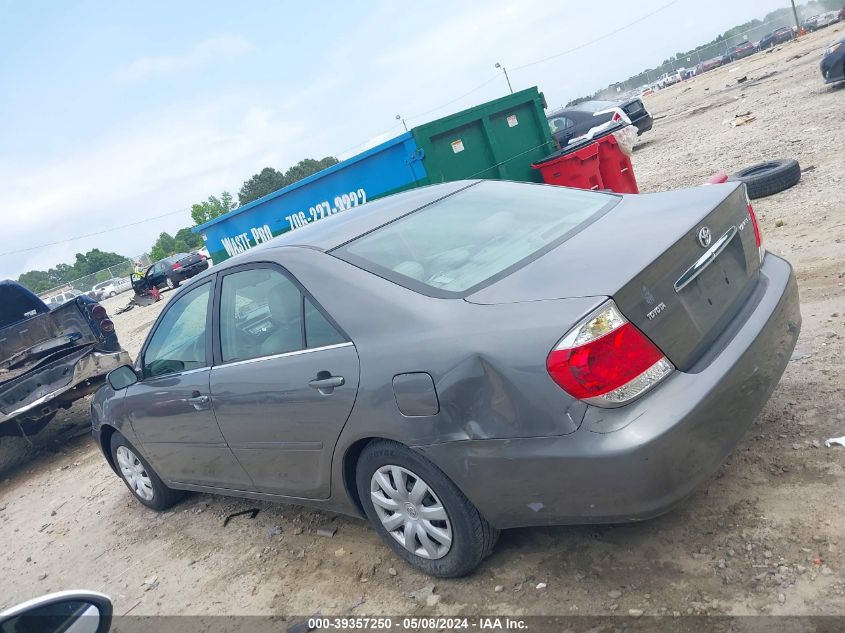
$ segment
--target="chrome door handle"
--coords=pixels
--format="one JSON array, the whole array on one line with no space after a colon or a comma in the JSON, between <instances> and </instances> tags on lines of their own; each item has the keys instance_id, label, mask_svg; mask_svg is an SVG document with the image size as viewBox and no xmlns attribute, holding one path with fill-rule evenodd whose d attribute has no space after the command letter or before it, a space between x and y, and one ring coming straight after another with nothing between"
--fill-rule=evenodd
<instances>
[{"instance_id":1,"label":"chrome door handle","mask_svg":"<svg viewBox=\"0 0 845 633\"><path fill-rule=\"evenodd\" d=\"M193 406L197 410L202 410L206 408L210 401L210 397L207 395L199 395L198 392L194 392L191 397L186 399L186 402Z\"/></svg>"},{"instance_id":2,"label":"chrome door handle","mask_svg":"<svg viewBox=\"0 0 845 633\"><path fill-rule=\"evenodd\" d=\"M312 380L307 384L312 388L322 390L329 390L345 385L345 379L341 376L331 376L327 378L317 379Z\"/></svg>"}]
</instances>

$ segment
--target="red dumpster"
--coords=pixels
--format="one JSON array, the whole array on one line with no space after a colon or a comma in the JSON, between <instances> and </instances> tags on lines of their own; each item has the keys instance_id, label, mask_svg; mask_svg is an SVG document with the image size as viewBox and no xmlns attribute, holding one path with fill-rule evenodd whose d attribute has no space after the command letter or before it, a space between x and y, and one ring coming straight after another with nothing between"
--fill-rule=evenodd
<instances>
[{"instance_id":1,"label":"red dumpster","mask_svg":"<svg viewBox=\"0 0 845 633\"><path fill-rule=\"evenodd\" d=\"M610 134L597 139L599 162L599 168L604 187L616 193L639 193L631 162L629 156L623 152L614 136Z\"/></svg>"},{"instance_id":2,"label":"red dumpster","mask_svg":"<svg viewBox=\"0 0 845 633\"><path fill-rule=\"evenodd\" d=\"M539 170L545 183L582 189L600 190L604 188L599 166L599 144L592 142L586 143L573 143L531 166Z\"/></svg>"},{"instance_id":3,"label":"red dumpster","mask_svg":"<svg viewBox=\"0 0 845 633\"><path fill-rule=\"evenodd\" d=\"M545 183L576 188L598 190L604 189L619 193L639 193L630 158L621 149L613 133L627 125L622 124L603 132L591 140L577 141L531 166L539 170Z\"/></svg>"}]
</instances>

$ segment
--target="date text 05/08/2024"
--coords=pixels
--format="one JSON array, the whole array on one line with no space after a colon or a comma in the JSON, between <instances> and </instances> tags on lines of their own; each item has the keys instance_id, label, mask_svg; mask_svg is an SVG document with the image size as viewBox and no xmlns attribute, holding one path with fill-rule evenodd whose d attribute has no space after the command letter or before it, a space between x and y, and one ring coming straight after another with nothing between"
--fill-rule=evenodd
<instances>
[{"instance_id":1,"label":"date text 05/08/2024","mask_svg":"<svg viewBox=\"0 0 845 633\"><path fill-rule=\"evenodd\" d=\"M307 212L303 211L290 214L284 218L289 224L286 230L292 230L349 209L365 204L367 200L366 191L362 188L355 190L334 197L334 206L327 201L319 202L310 207ZM265 224L258 227L252 227L249 231L230 237L221 238L222 245L230 257L244 252L257 245L270 240L274 237L269 225Z\"/></svg>"}]
</instances>

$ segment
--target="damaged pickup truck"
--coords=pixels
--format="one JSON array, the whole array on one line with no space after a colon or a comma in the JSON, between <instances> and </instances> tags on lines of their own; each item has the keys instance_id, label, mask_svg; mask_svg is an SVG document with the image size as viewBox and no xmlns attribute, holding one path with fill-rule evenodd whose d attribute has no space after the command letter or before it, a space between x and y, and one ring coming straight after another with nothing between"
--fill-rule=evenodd
<instances>
[{"instance_id":1,"label":"damaged pickup truck","mask_svg":"<svg viewBox=\"0 0 845 633\"><path fill-rule=\"evenodd\" d=\"M120 347L114 325L103 306L82 295L51 310L42 300L25 288L12 281L0 281L0 436L29 436L39 432L47 425L61 408L69 408L73 402L93 392L101 385L109 371L131 361L128 353Z\"/></svg>"}]
</instances>

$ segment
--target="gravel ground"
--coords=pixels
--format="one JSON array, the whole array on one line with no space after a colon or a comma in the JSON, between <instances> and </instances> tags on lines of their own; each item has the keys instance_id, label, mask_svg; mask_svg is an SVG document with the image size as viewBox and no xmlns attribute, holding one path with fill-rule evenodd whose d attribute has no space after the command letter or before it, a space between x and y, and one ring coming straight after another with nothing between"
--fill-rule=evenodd
<instances>
[{"instance_id":1,"label":"gravel ground","mask_svg":"<svg viewBox=\"0 0 845 633\"><path fill-rule=\"evenodd\" d=\"M664 517L632 525L522 529L505 532L494 554L470 578L437 582L409 569L389 553L363 521L290 506L192 494L166 514L156 514L138 505L107 466L88 433L87 401L63 412L32 448L4 438L0 452L28 456L0 485L0 528L3 540L0 604L7 605L50 591L81 586L104 591L114 598L116 614L407 614L612 614L639 610L647 614L845 614L845 520L843 510L845 448L823 448L825 438L845 434L843 407L843 336L845 319L845 202L842 197L844 129L841 112L845 88L823 86L817 67L821 50L844 28L838 25L660 92L645 101L657 119L634 153L634 166L643 193L697 185L718 169L732 170L771 158L797 157L804 170L801 182L789 191L755 202L768 250L787 257L796 268L802 297L804 326L793 361L760 418L728 462L686 502ZM163 303L115 317L121 341L134 354ZM241 515L223 526L227 514L252 508L260 509L254 520ZM748 111L756 120L736 128L730 123ZM111 311L129 299L124 295L109 301ZM337 529L333 536L317 535L322 527Z\"/></svg>"}]
</instances>

